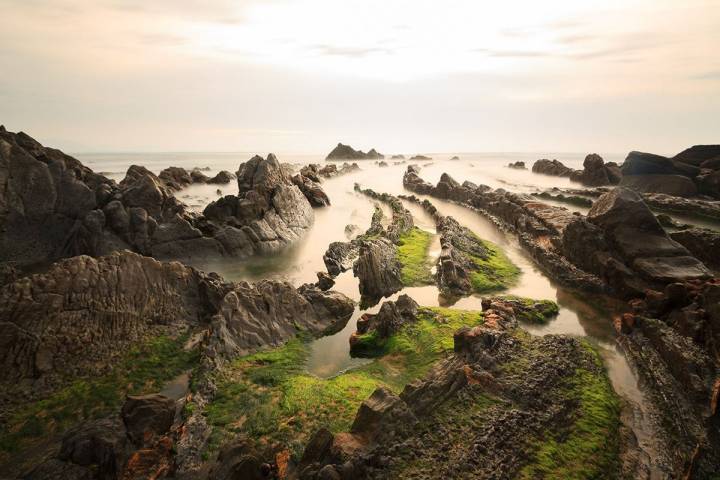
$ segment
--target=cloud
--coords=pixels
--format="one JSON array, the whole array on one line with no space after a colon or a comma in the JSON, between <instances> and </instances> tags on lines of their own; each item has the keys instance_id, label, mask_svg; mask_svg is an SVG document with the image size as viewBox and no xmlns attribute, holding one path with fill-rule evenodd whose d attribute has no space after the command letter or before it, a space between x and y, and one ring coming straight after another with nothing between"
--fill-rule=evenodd
<instances>
[{"instance_id":1,"label":"cloud","mask_svg":"<svg viewBox=\"0 0 720 480\"><path fill-rule=\"evenodd\" d=\"M317 45L311 48L321 55L334 56L339 56L351 58L359 58L374 54L381 54L390 55L394 53L394 50L386 47L339 47L331 45Z\"/></svg>"},{"instance_id":2,"label":"cloud","mask_svg":"<svg viewBox=\"0 0 720 480\"><path fill-rule=\"evenodd\" d=\"M144 45L159 46L174 46L183 45L188 43L188 39L180 35L165 33L148 33L142 34L138 37L140 43Z\"/></svg>"},{"instance_id":3,"label":"cloud","mask_svg":"<svg viewBox=\"0 0 720 480\"><path fill-rule=\"evenodd\" d=\"M694 80L720 80L720 70L712 70L714 71L709 71L695 75L691 76L690 78Z\"/></svg>"}]
</instances>

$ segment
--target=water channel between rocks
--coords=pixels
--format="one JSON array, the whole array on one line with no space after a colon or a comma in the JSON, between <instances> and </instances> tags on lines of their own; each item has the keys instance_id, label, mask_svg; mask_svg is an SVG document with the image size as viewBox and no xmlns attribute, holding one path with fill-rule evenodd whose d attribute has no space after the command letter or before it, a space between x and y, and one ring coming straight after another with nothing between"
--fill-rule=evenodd
<instances>
[{"instance_id":1,"label":"water channel between rocks","mask_svg":"<svg viewBox=\"0 0 720 480\"><path fill-rule=\"evenodd\" d=\"M429 198L442 214L452 216L482 238L498 244L522 272L516 285L502 293L556 301L560 307L559 316L545 325L522 325L526 330L538 335L553 333L587 337L599 348L613 386L617 393L633 407L630 422L642 448L650 454L656 450L653 446L653 429L646 414L643 396L636 379L627 362L615 343L612 316L621 306L609 299L593 297L557 286L539 270L513 239L509 238L488 220L470 209L445 201ZM277 254L234 261L227 259L194 264L204 270L217 272L230 281L256 281L268 278L287 280L297 285L316 281L316 272L326 270L322 258L328 244L334 241L346 241L345 225L355 224L362 232L368 227L376 202L353 190L354 184L397 195L407 193L402 186L402 175L408 164L400 164L382 168L370 161L359 162L362 171L324 181L322 186L333 204L328 208L316 209L314 226L299 242ZM530 193L555 186L568 187L573 185L567 179L535 175L530 172L505 168L503 163L478 160L420 162L422 178L435 184L444 171L460 181L466 180L512 191ZM327 379L371 360L355 359L349 356L349 337L355 331L357 319L365 312L374 313L380 308L376 306L362 311L357 307L344 329L337 333L311 342L307 372ZM192 208L200 210L208 203L218 197L217 186L196 185L176 194ZM406 288L385 300L393 300L402 294L408 294L423 306L439 306L442 299L436 286ZM349 270L337 277L334 288L359 302L358 281ZM434 234L434 222L419 206L404 202L413 215L417 226ZM452 305L444 305L452 308L482 310L480 296L468 296L460 299ZM439 242L436 236L430 250L431 258L439 256ZM237 187L232 184L219 187L226 193L234 193ZM587 209L562 206L585 213ZM230 170L236 169L229 165L221 167ZM389 215L388 208L380 206Z\"/></svg>"}]
</instances>

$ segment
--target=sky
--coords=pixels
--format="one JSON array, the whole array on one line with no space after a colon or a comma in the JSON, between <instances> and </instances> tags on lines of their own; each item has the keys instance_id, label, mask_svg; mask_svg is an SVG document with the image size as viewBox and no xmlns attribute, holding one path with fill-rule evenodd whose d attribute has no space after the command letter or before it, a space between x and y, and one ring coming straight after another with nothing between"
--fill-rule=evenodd
<instances>
[{"instance_id":1,"label":"sky","mask_svg":"<svg viewBox=\"0 0 720 480\"><path fill-rule=\"evenodd\" d=\"M0 0L0 122L10 131L25 131L45 144L71 152L240 151L326 153L340 141L364 150L374 147L382 152L626 152L634 149L671 155L693 144L720 143L720 0L585 0L505 1L291 0L241 1L233 0Z\"/></svg>"}]
</instances>

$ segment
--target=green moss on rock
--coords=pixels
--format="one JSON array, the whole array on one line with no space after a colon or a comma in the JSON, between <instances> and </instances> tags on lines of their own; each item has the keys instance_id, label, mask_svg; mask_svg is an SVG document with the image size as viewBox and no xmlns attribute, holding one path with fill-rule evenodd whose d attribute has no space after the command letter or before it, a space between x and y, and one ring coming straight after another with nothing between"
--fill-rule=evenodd
<instances>
[{"instance_id":1,"label":"green moss on rock","mask_svg":"<svg viewBox=\"0 0 720 480\"><path fill-rule=\"evenodd\" d=\"M432 284L433 280L431 272L431 264L428 255L433 235L417 227L414 227L409 230L400 236L397 246L398 258L402 266L401 275L402 281L405 286L414 286Z\"/></svg>"},{"instance_id":2,"label":"green moss on rock","mask_svg":"<svg viewBox=\"0 0 720 480\"><path fill-rule=\"evenodd\" d=\"M283 346L238 359L216 376L217 394L204 411L208 421L213 428L210 449L214 449L228 437L238 433L244 433L264 443L285 445L294 455L299 455L309 436L322 426L333 432L348 431L360 405L381 384L399 393L408 382L426 374L432 364L453 349L453 333L462 326L472 326L482 322L482 313L438 308L421 308L419 321L406 327L381 343L382 356L372 362L329 379L322 379L306 373L304 366L309 354L308 342L297 337ZM379 344L367 334L367 344L377 349Z\"/></svg>"},{"instance_id":3,"label":"green moss on rock","mask_svg":"<svg viewBox=\"0 0 720 480\"><path fill-rule=\"evenodd\" d=\"M471 273L471 282L476 293L483 293L505 289L516 283L521 272L519 268L515 266L500 248L496 245L490 242L477 238L487 252L486 256L469 255L477 270Z\"/></svg>"},{"instance_id":4,"label":"green moss on rock","mask_svg":"<svg viewBox=\"0 0 720 480\"><path fill-rule=\"evenodd\" d=\"M35 442L44 442L85 420L97 418L117 411L126 394L139 394L157 392L170 380L197 364L198 350L183 350L187 335L176 338L161 336L131 350L117 365L111 373L102 376L79 379L43 399L26 404L9 415L0 436L0 468L7 461L12 461L13 455L30 448Z\"/></svg>"}]
</instances>

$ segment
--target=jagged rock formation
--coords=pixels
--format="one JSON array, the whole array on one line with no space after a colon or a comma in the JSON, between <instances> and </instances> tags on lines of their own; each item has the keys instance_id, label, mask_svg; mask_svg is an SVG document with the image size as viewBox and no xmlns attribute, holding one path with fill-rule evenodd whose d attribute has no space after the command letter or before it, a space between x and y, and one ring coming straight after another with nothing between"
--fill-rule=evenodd
<instances>
[{"instance_id":1,"label":"jagged rock formation","mask_svg":"<svg viewBox=\"0 0 720 480\"><path fill-rule=\"evenodd\" d=\"M377 152L374 148L365 153L361 150L354 150L351 146L338 143L338 145L327 155L326 160L362 160L366 159L373 160L383 159L385 156Z\"/></svg>"},{"instance_id":2,"label":"jagged rock formation","mask_svg":"<svg viewBox=\"0 0 720 480\"><path fill-rule=\"evenodd\" d=\"M593 153L586 156L583 163L583 170L571 173L570 179L589 186L616 185L621 181L622 175L619 166L613 162L605 163L601 156Z\"/></svg>"},{"instance_id":3,"label":"jagged rock formation","mask_svg":"<svg viewBox=\"0 0 720 480\"><path fill-rule=\"evenodd\" d=\"M387 238L381 237L376 239L360 242L358 257L353 266L353 274L359 278L359 288L365 305L374 304L382 298L403 289L401 274L401 265L397 258L395 245Z\"/></svg>"},{"instance_id":4,"label":"jagged rock formation","mask_svg":"<svg viewBox=\"0 0 720 480\"><path fill-rule=\"evenodd\" d=\"M494 253L489 251L485 244L471 231L457 222L454 217L441 215L436 208L429 200L420 201L416 196L400 196L406 200L418 204L433 217L436 223L436 230L440 237L441 252L436 265L436 282L441 292L448 295L459 296L467 295L476 290L472 280L473 273L483 271L484 267L478 264L478 260L488 260ZM495 273L488 270L487 274Z\"/></svg>"},{"instance_id":5,"label":"jagged rock formation","mask_svg":"<svg viewBox=\"0 0 720 480\"><path fill-rule=\"evenodd\" d=\"M256 157L240 166L239 195L224 197L206 208L204 216L192 213L173 194L173 189L182 187L192 176L182 169L165 170L164 181L142 166L132 166L119 184L91 171L76 160L57 150L44 147L24 133L14 134L2 129L0 135L0 220L3 230L0 240L0 263L11 262L19 266L39 263L82 254L98 256L125 248L161 259L187 259L227 255L240 257L278 249L298 239L311 225L314 217L308 200L286 174L272 154L266 159ZM308 193L315 200L324 194L314 186Z\"/></svg>"},{"instance_id":6,"label":"jagged rock formation","mask_svg":"<svg viewBox=\"0 0 720 480\"><path fill-rule=\"evenodd\" d=\"M565 258L559 248L562 232L577 217L566 209L539 203L529 196L514 194L501 189L493 190L483 185L478 186L466 181L462 185L444 173L436 187L420 179L416 169L410 166L403 177L403 184L408 190L421 194L432 195L442 199L454 201L470 207L489 217L503 229L516 233L520 242L540 265L545 270L557 281L563 284L588 291L597 292L606 291L608 287L600 278L577 267Z\"/></svg>"},{"instance_id":7,"label":"jagged rock formation","mask_svg":"<svg viewBox=\"0 0 720 480\"><path fill-rule=\"evenodd\" d=\"M211 358L231 358L246 354L264 346L279 345L303 331L318 336L342 329L354 310L354 303L340 292L324 292L313 286L303 286L296 290L290 283L264 280L255 284L244 282L237 284L223 299L218 312L212 319L211 328L206 347L206 355Z\"/></svg>"},{"instance_id":8,"label":"jagged rock formation","mask_svg":"<svg viewBox=\"0 0 720 480\"><path fill-rule=\"evenodd\" d=\"M720 198L720 166L716 165L714 153L717 149L712 146L699 146L687 150L672 159L658 155L635 151L630 153L622 166L623 180L621 184L637 191L645 193L662 193L682 197L689 197L699 194L703 194L716 198ZM686 163L683 159L687 159L694 163Z\"/></svg>"},{"instance_id":9,"label":"jagged rock formation","mask_svg":"<svg viewBox=\"0 0 720 480\"><path fill-rule=\"evenodd\" d=\"M32 275L5 286L0 292L0 343L0 363L5 367L0 374L0 380L9 392L32 385L34 395L54 385L67 375L78 376L103 372L112 364L111 359L123 354L130 345L160 332L172 332L203 324L210 324L208 347L216 355L231 355L282 342L302 330L315 334L334 329L348 319L353 309L353 301L336 292L323 292L313 286L304 286L297 290L287 283L273 281L231 284L175 262L164 263L126 251L95 259L84 256L70 258L54 264L47 273Z\"/></svg>"},{"instance_id":10,"label":"jagged rock formation","mask_svg":"<svg viewBox=\"0 0 720 480\"><path fill-rule=\"evenodd\" d=\"M485 315L490 318L488 325L461 329L455 334L454 353L438 363L423 379L410 384L398 395L380 387L360 407L349 432L333 434L325 430L318 431L308 443L299 466L300 478L373 478L461 478L466 473L479 478L513 478L526 466L534 463L534 440L552 432L560 438L575 431L579 412L576 393L568 394L566 389L577 375L597 379L607 392L610 388L594 355L577 340L561 336L529 337L513 329L518 324L511 308L490 308ZM605 447L612 450L617 444L617 433L611 426L604 439ZM481 402L485 395L497 400L487 404ZM520 368L522 372L508 368L512 362Z\"/></svg>"},{"instance_id":11,"label":"jagged rock formation","mask_svg":"<svg viewBox=\"0 0 720 480\"><path fill-rule=\"evenodd\" d=\"M160 335L176 336L191 329L202 332L200 365L209 372L217 365L267 346L280 344L302 332L318 336L342 329L354 311L354 301L337 292L323 290L309 283L297 289L285 282L263 281L256 284L225 282L214 274L208 275L176 262L165 263L127 251L95 259L85 256L69 258L54 264L46 273L27 276L4 286L0 291L0 362L4 367L0 376L0 406L2 426L24 402L43 398L74 380L109 374L132 347ZM187 443L206 441L196 419L171 438L165 435L170 420L175 418L174 400L170 416L168 400L141 397L129 399L122 411L125 428L103 419L82 424L66 435L60 455L39 466L30 478L56 478L61 473L83 472L82 466L106 472L133 471L137 474L116 477L110 472L108 478L147 478L152 465L173 466L176 447L187 455ZM53 449L53 440L48 438L48 445L33 450L32 456L45 456L43 448ZM212 396L212 388L202 382L198 395ZM161 435L156 443L149 430ZM126 435L133 448L126 449Z\"/></svg>"},{"instance_id":12,"label":"jagged rock formation","mask_svg":"<svg viewBox=\"0 0 720 480\"><path fill-rule=\"evenodd\" d=\"M442 193L449 199L470 205L493 218L502 226L518 233L520 241L553 278L564 281L578 275L590 275L602 283L575 282L575 288L592 289L596 287L630 300L632 312L617 319L617 326L623 337L621 342L631 363L640 373L653 398L654 413L661 421L668 446L661 454L668 459L673 476L689 478L706 478L720 459L720 430L717 418L720 385L717 347L720 343L715 326L720 312L715 306L720 298L720 288L707 267L684 247L667 235L638 194L619 187L603 194L596 200L587 217L538 208L522 196L447 183L442 188L425 183L413 171L407 171L405 181L406 187L432 194ZM544 263L553 258L551 266Z\"/></svg>"},{"instance_id":13,"label":"jagged rock formation","mask_svg":"<svg viewBox=\"0 0 720 480\"><path fill-rule=\"evenodd\" d=\"M562 241L563 251L570 260L588 271L598 274L613 286L615 290L624 295L636 295L653 285L663 285L670 282L709 278L710 273L704 264L691 255L683 246L669 238L655 217L635 192L622 188L617 188L599 198L590 210L587 219L577 218L564 231Z\"/></svg>"},{"instance_id":14,"label":"jagged rock formation","mask_svg":"<svg viewBox=\"0 0 720 480\"><path fill-rule=\"evenodd\" d=\"M302 167L300 171L301 175L306 177L315 182L320 183L322 178L331 178L342 175L360 171L360 167L355 163L351 163L344 162L338 170L337 165L333 163L327 164L321 167L319 164L310 164Z\"/></svg>"},{"instance_id":15,"label":"jagged rock formation","mask_svg":"<svg viewBox=\"0 0 720 480\"><path fill-rule=\"evenodd\" d=\"M533 165L532 172L555 176L567 177L574 181L590 186L614 185L619 184L622 176L618 165L613 162L605 163L601 156L593 153L586 156L583 163L583 170L575 170L567 167L558 160L549 160L545 159L537 160Z\"/></svg>"},{"instance_id":16,"label":"jagged rock formation","mask_svg":"<svg viewBox=\"0 0 720 480\"><path fill-rule=\"evenodd\" d=\"M399 296L396 301L387 301L383 303L377 314L365 314L358 320L356 334L363 334L371 332L375 332L381 338L387 338L398 331L403 326L417 320L417 314L419 306L410 296L404 294ZM350 344L354 343L351 337Z\"/></svg>"}]
</instances>

